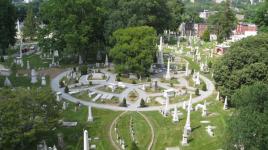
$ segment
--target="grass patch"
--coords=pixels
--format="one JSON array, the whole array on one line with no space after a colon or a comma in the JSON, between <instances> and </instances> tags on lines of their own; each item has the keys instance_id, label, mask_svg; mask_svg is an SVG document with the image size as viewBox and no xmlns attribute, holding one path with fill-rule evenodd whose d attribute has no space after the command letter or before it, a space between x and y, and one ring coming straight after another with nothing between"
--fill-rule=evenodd
<instances>
[{"instance_id":1,"label":"grass patch","mask_svg":"<svg viewBox=\"0 0 268 150\"><path fill-rule=\"evenodd\" d=\"M191 114L191 126L193 131L190 136L190 145L182 148L185 150L212 150L219 149L223 147L222 142L224 138L223 134L226 125L225 121L229 114L228 111L223 111L222 108L223 104L215 100L215 96L206 99L211 104L207 107L209 112L217 113L219 115L211 116L204 118L201 117L201 111L193 111ZM165 118L158 112L143 112L149 119L152 122L156 136L155 143L152 149L157 150L162 150L168 147L172 147L177 146L181 147L182 134L186 119L186 112L182 109L183 114L184 114L178 124L172 123L172 118L173 117L169 116ZM199 122L203 120L208 120L212 123L209 125L216 126L215 133L215 137L210 137L206 131L206 127L208 124L202 124Z\"/></svg>"},{"instance_id":2,"label":"grass patch","mask_svg":"<svg viewBox=\"0 0 268 150\"><path fill-rule=\"evenodd\" d=\"M114 93L118 94L122 93L125 89L126 88L118 87L113 91L115 92L112 92L112 89L106 86L101 86L103 87L99 87L97 90L109 93Z\"/></svg>"},{"instance_id":3,"label":"grass patch","mask_svg":"<svg viewBox=\"0 0 268 150\"><path fill-rule=\"evenodd\" d=\"M118 132L120 137L122 137L127 145L127 149L131 149L130 148L132 141L131 135L130 132L130 121L131 117L133 121L133 126L135 134L134 136L136 141L137 141L137 145L139 148L139 149L143 150L147 149L147 147L149 143L151 138L151 134L152 134L149 126L142 116L135 112L130 112L120 117L117 123Z\"/></svg>"},{"instance_id":4,"label":"grass patch","mask_svg":"<svg viewBox=\"0 0 268 150\"><path fill-rule=\"evenodd\" d=\"M96 145L97 149L102 150L113 150L113 148L110 144L108 133L110 125L115 117L121 112L112 111L108 110L92 109L93 110L93 114L94 120L92 123L88 123L87 120L87 107L82 107L75 112L74 113L74 108L75 104L71 103L70 103L68 109L63 112L62 116L64 120L69 121L77 121L78 125L75 127L69 128L61 127L56 130L57 133L63 133L64 141L66 149L67 150L79 150L83 149L83 130L87 128L89 135L89 137L93 139L91 143ZM99 137L99 140L94 140L94 137Z\"/></svg>"}]
</instances>

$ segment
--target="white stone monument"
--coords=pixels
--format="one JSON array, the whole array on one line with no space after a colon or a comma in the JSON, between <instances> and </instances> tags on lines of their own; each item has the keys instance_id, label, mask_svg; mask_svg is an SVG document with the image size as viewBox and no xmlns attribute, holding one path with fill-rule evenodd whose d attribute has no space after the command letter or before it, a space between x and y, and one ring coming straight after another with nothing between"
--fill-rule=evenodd
<instances>
[{"instance_id":1,"label":"white stone monument","mask_svg":"<svg viewBox=\"0 0 268 150\"><path fill-rule=\"evenodd\" d=\"M164 116L168 116L168 112L169 112L168 108L169 102L169 97L168 96L164 97L166 98L165 103L165 107L163 113Z\"/></svg>"},{"instance_id":2,"label":"white stone monument","mask_svg":"<svg viewBox=\"0 0 268 150\"><path fill-rule=\"evenodd\" d=\"M92 110L91 106L88 106L88 122L92 122L93 121Z\"/></svg>"},{"instance_id":3,"label":"white stone monument","mask_svg":"<svg viewBox=\"0 0 268 150\"><path fill-rule=\"evenodd\" d=\"M89 150L89 144L88 135L88 131L86 130L84 130L84 150Z\"/></svg>"},{"instance_id":4,"label":"white stone monument","mask_svg":"<svg viewBox=\"0 0 268 150\"><path fill-rule=\"evenodd\" d=\"M197 71L195 83L196 85L200 85L200 73L198 72Z\"/></svg>"},{"instance_id":5,"label":"white stone monument","mask_svg":"<svg viewBox=\"0 0 268 150\"><path fill-rule=\"evenodd\" d=\"M160 64L164 64L163 53L163 40L161 35L160 40L160 42L159 49L157 57L157 63Z\"/></svg>"},{"instance_id":6,"label":"white stone monument","mask_svg":"<svg viewBox=\"0 0 268 150\"><path fill-rule=\"evenodd\" d=\"M216 100L219 101L220 99L220 92L218 90Z\"/></svg>"},{"instance_id":7,"label":"white stone monument","mask_svg":"<svg viewBox=\"0 0 268 150\"><path fill-rule=\"evenodd\" d=\"M202 110L202 117L208 116L207 115L207 111L208 111L206 106L206 102L205 100Z\"/></svg>"},{"instance_id":8,"label":"white stone monument","mask_svg":"<svg viewBox=\"0 0 268 150\"><path fill-rule=\"evenodd\" d=\"M227 110L228 108L228 104L227 97L226 95L224 103L223 110Z\"/></svg>"},{"instance_id":9,"label":"white stone monument","mask_svg":"<svg viewBox=\"0 0 268 150\"><path fill-rule=\"evenodd\" d=\"M35 70L33 68L31 71L31 83L33 84L37 83L37 74Z\"/></svg>"},{"instance_id":10,"label":"white stone monument","mask_svg":"<svg viewBox=\"0 0 268 150\"><path fill-rule=\"evenodd\" d=\"M108 55L106 54L105 62L105 66L108 67L109 67Z\"/></svg>"},{"instance_id":11,"label":"white stone monument","mask_svg":"<svg viewBox=\"0 0 268 150\"><path fill-rule=\"evenodd\" d=\"M62 93L61 92L57 92L56 95L56 99L57 101L61 101L62 99Z\"/></svg>"},{"instance_id":12,"label":"white stone monument","mask_svg":"<svg viewBox=\"0 0 268 150\"><path fill-rule=\"evenodd\" d=\"M42 86L46 86L46 80L45 76L43 76L41 77L42 81L41 79L41 84Z\"/></svg>"},{"instance_id":13,"label":"white stone monument","mask_svg":"<svg viewBox=\"0 0 268 150\"><path fill-rule=\"evenodd\" d=\"M30 70L30 64L28 59L27 62L27 69Z\"/></svg>"},{"instance_id":14,"label":"white stone monument","mask_svg":"<svg viewBox=\"0 0 268 150\"><path fill-rule=\"evenodd\" d=\"M170 78L170 58L168 58L167 70L165 78L166 80L170 80L171 76Z\"/></svg>"},{"instance_id":15,"label":"white stone monument","mask_svg":"<svg viewBox=\"0 0 268 150\"><path fill-rule=\"evenodd\" d=\"M4 86L8 87L12 86L11 81L7 78L9 77L6 77L4 82Z\"/></svg>"},{"instance_id":16,"label":"white stone monument","mask_svg":"<svg viewBox=\"0 0 268 150\"><path fill-rule=\"evenodd\" d=\"M190 98L188 105L187 112L187 116L186 123L184 127L184 132L187 133L188 136L191 132L190 119L191 108L192 106L191 107L192 103L191 105L191 100Z\"/></svg>"},{"instance_id":17,"label":"white stone monument","mask_svg":"<svg viewBox=\"0 0 268 150\"><path fill-rule=\"evenodd\" d=\"M67 106L66 102L64 100L62 109L65 110L66 110L66 106Z\"/></svg>"},{"instance_id":18,"label":"white stone monument","mask_svg":"<svg viewBox=\"0 0 268 150\"><path fill-rule=\"evenodd\" d=\"M177 107L175 104L173 115L173 119L172 119L174 123L178 122L179 120Z\"/></svg>"}]
</instances>

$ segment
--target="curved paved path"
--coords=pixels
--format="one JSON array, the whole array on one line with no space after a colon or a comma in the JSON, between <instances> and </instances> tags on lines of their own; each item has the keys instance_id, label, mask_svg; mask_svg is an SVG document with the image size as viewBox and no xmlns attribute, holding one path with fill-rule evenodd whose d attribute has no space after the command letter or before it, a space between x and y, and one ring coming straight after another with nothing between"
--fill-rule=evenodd
<instances>
[{"instance_id":1,"label":"curved paved path","mask_svg":"<svg viewBox=\"0 0 268 150\"><path fill-rule=\"evenodd\" d=\"M156 111L161 109L163 107L161 106L152 106L143 108L139 108L138 105L139 105L139 101L141 98L141 96L139 96L139 100L133 105L131 105L128 107L124 107L114 106L106 104L99 104L91 102L84 101L76 98L66 93L64 93L64 88L59 88L59 83L60 79L61 79L69 73L71 72L69 71L67 71L60 74L53 79L51 81L51 86L53 91L58 92L58 91L62 92L62 98L75 103L79 102L84 105L102 109L107 109L117 111ZM200 91L201 95L192 99L193 104L194 103L197 103L210 96L213 92L215 88L213 83L209 79L204 76L200 75L200 78L206 83L207 87L207 91ZM174 108L176 104L177 105L177 107L181 107L183 106L183 102L178 102L180 103L175 104L171 104L170 103L169 108ZM115 81L115 75L109 73L110 77L108 80L108 82L113 82L114 79ZM126 84L128 88L136 89L138 88L136 87L141 85ZM99 83L103 84L107 84L107 81L96 81L99 85ZM121 99L127 96L122 94L120 96ZM166 86L163 84L159 83L159 86ZM93 84L95 83L94 81Z\"/></svg>"}]
</instances>

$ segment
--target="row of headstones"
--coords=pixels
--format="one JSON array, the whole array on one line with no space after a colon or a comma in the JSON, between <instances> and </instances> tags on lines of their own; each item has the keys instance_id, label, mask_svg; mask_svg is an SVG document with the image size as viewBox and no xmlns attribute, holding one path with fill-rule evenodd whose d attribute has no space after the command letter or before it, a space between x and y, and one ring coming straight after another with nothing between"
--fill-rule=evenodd
<instances>
[{"instance_id":1,"label":"row of headstones","mask_svg":"<svg viewBox=\"0 0 268 150\"><path fill-rule=\"evenodd\" d=\"M132 141L137 141L135 140L135 136L134 125L133 119L131 116L130 123L130 134L132 138Z\"/></svg>"},{"instance_id":2,"label":"row of headstones","mask_svg":"<svg viewBox=\"0 0 268 150\"><path fill-rule=\"evenodd\" d=\"M34 84L38 82L36 72L32 70L31 77L31 83ZM9 87L13 86L12 85L12 84L8 77L6 77L4 81L4 86ZM46 80L45 76L42 76L41 79L41 84L42 86L46 86Z\"/></svg>"},{"instance_id":3,"label":"row of headstones","mask_svg":"<svg viewBox=\"0 0 268 150\"><path fill-rule=\"evenodd\" d=\"M118 128L117 128L117 124L115 125L116 127L113 129L115 130L116 138L116 142L120 145L123 150L124 148L125 150L126 146L124 139L119 136Z\"/></svg>"}]
</instances>

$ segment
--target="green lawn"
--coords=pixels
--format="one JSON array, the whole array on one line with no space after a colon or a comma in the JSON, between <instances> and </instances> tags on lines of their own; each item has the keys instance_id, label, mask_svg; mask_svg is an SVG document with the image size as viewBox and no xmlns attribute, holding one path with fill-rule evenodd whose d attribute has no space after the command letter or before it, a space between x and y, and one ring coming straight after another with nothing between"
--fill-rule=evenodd
<instances>
[{"instance_id":1,"label":"green lawn","mask_svg":"<svg viewBox=\"0 0 268 150\"><path fill-rule=\"evenodd\" d=\"M12 75L8 77L11 82L12 86L15 87L37 87L41 86L41 78L37 78L38 80L39 81L35 84L31 84L31 77L25 76L21 76L21 75L17 77L15 76L17 75L12 74ZM3 87L4 85L5 78L4 76L0 76L0 87ZM49 85L49 78L50 77L46 76L46 81L48 87Z\"/></svg>"},{"instance_id":2,"label":"green lawn","mask_svg":"<svg viewBox=\"0 0 268 150\"><path fill-rule=\"evenodd\" d=\"M27 67L27 62L28 60L31 68L36 68L34 69L45 67L43 68L48 68L50 63L53 61L50 59L45 59L43 60L39 57L41 56L36 54L32 54L28 56L24 56L23 58L24 66L25 70Z\"/></svg>"},{"instance_id":3,"label":"green lawn","mask_svg":"<svg viewBox=\"0 0 268 150\"><path fill-rule=\"evenodd\" d=\"M83 149L83 129L87 129L89 134L89 137L94 139L94 137L99 137L99 140L94 140L90 143L95 144L96 144L98 150L113 150L113 147L111 147L108 134L109 128L110 125L113 120L120 112L105 110L95 109L91 109L93 110L93 114L94 120L92 123L88 123L87 120L87 115L88 111L87 107L83 107L77 110L79 111L75 112L74 111L74 104L70 103L68 109L63 112L63 119L66 121L78 121L78 126L69 128L61 127L56 130L59 133L63 133L65 146L66 146L66 150L79 150Z\"/></svg>"},{"instance_id":4,"label":"green lawn","mask_svg":"<svg viewBox=\"0 0 268 150\"><path fill-rule=\"evenodd\" d=\"M73 97L86 101L90 101L98 94L94 94L90 97L88 96L88 92L86 91L82 91L84 92L80 92L72 95Z\"/></svg>"},{"instance_id":5,"label":"green lawn","mask_svg":"<svg viewBox=\"0 0 268 150\"><path fill-rule=\"evenodd\" d=\"M140 150L145 150L148 146L151 139L151 135L152 135L149 125L147 123L141 115L135 112L127 112L129 113L125 114L122 116L120 118L117 122L118 132L120 137L122 137L127 145L127 148L125 149L130 149L130 146L132 142L132 140L130 132L130 120L132 117L133 121L133 126L135 134L135 139L137 142L137 146L138 146ZM114 135L115 137L115 132Z\"/></svg>"},{"instance_id":6,"label":"green lawn","mask_svg":"<svg viewBox=\"0 0 268 150\"><path fill-rule=\"evenodd\" d=\"M100 87L96 90L104 91L102 92L114 93L120 94L121 93L126 89L124 88L118 87L113 91L115 92L112 92L112 89L108 87L104 86Z\"/></svg>"}]
</instances>

